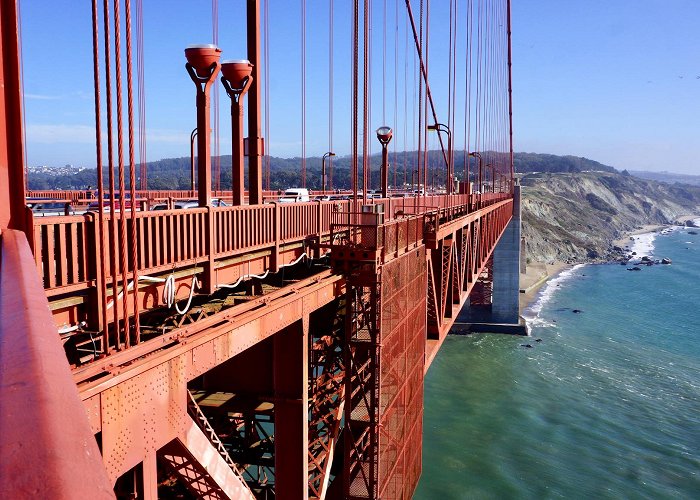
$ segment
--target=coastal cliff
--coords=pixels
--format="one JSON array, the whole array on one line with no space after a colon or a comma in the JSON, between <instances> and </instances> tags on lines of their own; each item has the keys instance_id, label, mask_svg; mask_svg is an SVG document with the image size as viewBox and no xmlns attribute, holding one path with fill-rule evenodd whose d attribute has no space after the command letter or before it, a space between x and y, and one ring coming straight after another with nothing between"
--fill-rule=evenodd
<instances>
[{"instance_id":1,"label":"coastal cliff","mask_svg":"<svg viewBox=\"0 0 700 500\"><path fill-rule=\"evenodd\" d=\"M522 191L523 233L525 240L525 254L528 262L601 262L613 260L620 257L620 250L615 248L612 242L644 225L672 224L681 216L700 213L700 187L677 184L671 185L660 182L638 178L625 173L591 171L570 173L532 173L521 176Z\"/></svg>"}]
</instances>

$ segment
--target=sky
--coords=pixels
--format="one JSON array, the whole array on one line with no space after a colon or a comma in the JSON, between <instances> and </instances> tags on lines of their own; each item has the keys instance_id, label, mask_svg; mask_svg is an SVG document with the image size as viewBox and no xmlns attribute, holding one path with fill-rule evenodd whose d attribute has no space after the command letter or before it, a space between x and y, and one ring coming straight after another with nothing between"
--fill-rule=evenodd
<instances>
[{"instance_id":1,"label":"sky","mask_svg":"<svg viewBox=\"0 0 700 500\"><path fill-rule=\"evenodd\" d=\"M700 175L700 1L694 0L512 0L514 148L518 151L584 156L621 169L668 171ZM46 0L20 0L23 55L23 78L27 161L29 165L95 165L95 145L90 2L50 2ZM301 0L270 0L270 118L269 153L281 157L318 156L331 149L341 156L350 152L350 42L351 14L348 0L335 0L334 31L332 141L329 132L329 0L306 0L307 101L305 150L301 140ZM184 70L184 46L212 41L211 0L145 0L144 6L147 160L189 155L189 135L195 125L194 86ZM415 148L415 63L402 0L398 0L399 21L395 25L397 0L372 0L371 129L396 122L394 144L398 150ZM439 118L446 121L448 0L431 1L430 81ZM219 0L219 43L225 59L245 58L244 0ZM219 121L220 154L231 154L228 96L220 90ZM459 0L458 50L466 47L466 0ZM457 150L465 145L460 139L466 127L457 122L454 132ZM464 97L457 96L457 109L464 108ZM458 62L458 75L462 75L466 64ZM436 138L431 137L428 147L437 148ZM459 76L458 88L464 87L465 76ZM380 150L373 140L371 153ZM384 41L383 23L389 27ZM478 149L470 138L468 148Z\"/></svg>"}]
</instances>

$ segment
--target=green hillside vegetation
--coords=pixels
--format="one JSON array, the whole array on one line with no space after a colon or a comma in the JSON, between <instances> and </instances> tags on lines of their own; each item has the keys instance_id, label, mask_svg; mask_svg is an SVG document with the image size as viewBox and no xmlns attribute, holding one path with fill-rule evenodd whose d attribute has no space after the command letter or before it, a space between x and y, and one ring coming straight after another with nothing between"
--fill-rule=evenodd
<instances>
[{"instance_id":1,"label":"green hillside vegetation","mask_svg":"<svg viewBox=\"0 0 700 500\"><path fill-rule=\"evenodd\" d=\"M599 171L615 172L614 168L585 158L529 153L515 153L514 160L516 172L564 172ZM164 159L148 163L148 188L156 190L189 189L191 172L190 157ZM46 173L32 173L29 178L29 187L36 190L57 189L84 189L97 184L96 171L87 169L73 175L54 175ZM301 159L270 157L271 177L271 188L276 190L300 185ZM390 161L391 167L390 182L393 186L394 164L396 168L396 183L400 186L404 181L404 164L406 173L406 182L411 183L411 175L417 163L417 152L394 152L390 150ZM348 156L333 158L333 188L349 189L351 185L350 178L352 157ZM321 189L321 158L314 157L306 159L307 179L307 187L314 189ZM231 184L231 155L220 156L221 179L220 184L224 190ZM428 154L430 168L436 170L439 179L444 179L444 162L440 151L434 150ZM371 155L370 166L373 186L377 186L379 182L380 154ZM458 177L463 178L465 155L464 151L455 151L455 172ZM472 179L477 166L477 160L469 157ZM104 168L104 179L108 179L108 171ZM360 172L362 158L359 162ZM326 165L330 167L330 159Z\"/></svg>"}]
</instances>

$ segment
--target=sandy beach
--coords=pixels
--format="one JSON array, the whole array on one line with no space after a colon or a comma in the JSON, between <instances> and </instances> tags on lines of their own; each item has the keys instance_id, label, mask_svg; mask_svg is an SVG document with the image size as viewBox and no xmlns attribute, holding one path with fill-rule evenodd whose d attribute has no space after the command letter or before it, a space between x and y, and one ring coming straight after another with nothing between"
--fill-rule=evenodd
<instances>
[{"instance_id":1,"label":"sandy beach","mask_svg":"<svg viewBox=\"0 0 700 500\"><path fill-rule=\"evenodd\" d=\"M554 277L564 270L573 267L571 264L567 264L563 262L556 261L550 264L540 263L532 263L527 265L526 273L520 275L520 310L522 311L532 303L541 287L550 279Z\"/></svg>"},{"instance_id":2,"label":"sandy beach","mask_svg":"<svg viewBox=\"0 0 700 500\"><path fill-rule=\"evenodd\" d=\"M563 271L574 266L563 262L556 261L550 264L540 263L535 263L527 264L526 273L521 273L520 278L520 307L521 311L525 310L533 302L542 286ZM672 225L645 225L637 229L628 233L621 238L613 242L613 244L622 248L631 247L632 242L631 237L660 231ZM674 221L675 224L683 224L689 220L700 220L700 215L696 214L679 215Z\"/></svg>"}]
</instances>

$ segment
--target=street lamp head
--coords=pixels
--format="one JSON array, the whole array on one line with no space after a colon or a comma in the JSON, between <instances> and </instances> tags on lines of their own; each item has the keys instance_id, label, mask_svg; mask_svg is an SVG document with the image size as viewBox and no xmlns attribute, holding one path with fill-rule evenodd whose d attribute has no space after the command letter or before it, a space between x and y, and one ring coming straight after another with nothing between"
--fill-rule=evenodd
<instances>
[{"instance_id":1,"label":"street lamp head","mask_svg":"<svg viewBox=\"0 0 700 500\"><path fill-rule=\"evenodd\" d=\"M219 61L222 50L213 44L196 44L188 46L185 50L185 56L188 62L194 69L198 73L206 73L211 66L213 64Z\"/></svg>"},{"instance_id":2,"label":"street lamp head","mask_svg":"<svg viewBox=\"0 0 700 500\"><path fill-rule=\"evenodd\" d=\"M481 158L481 156L479 152L470 152L468 156L473 157Z\"/></svg>"},{"instance_id":3,"label":"street lamp head","mask_svg":"<svg viewBox=\"0 0 700 500\"><path fill-rule=\"evenodd\" d=\"M251 77L253 66L248 60L242 59L240 60L229 60L222 62L221 71L223 76L231 85L235 89L240 89L244 87L246 79Z\"/></svg>"},{"instance_id":4,"label":"street lamp head","mask_svg":"<svg viewBox=\"0 0 700 500\"><path fill-rule=\"evenodd\" d=\"M431 125L427 125L427 130L429 131L444 132L448 133L448 136L450 134L450 130L448 126L444 124L440 123L435 123Z\"/></svg>"},{"instance_id":5,"label":"street lamp head","mask_svg":"<svg viewBox=\"0 0 700 500\"><path fill-rule=\"evenodd\" d=\"M333 152L329 152L331 151L327 152L323 155L323 158L329 157L333 157L337 155Z\"/></svg>"},{"instance_id":6,"label":"street lamp head","mask_svg":"<svg viewBox=\"0 0 700 500\"><path fill-rule=\"evenodd\" d=\"M376 131L377 137L379 141L382 145L386 145L392 140L393 132L391 128L387 126L381 126Z\"/></svg>"}]
</instances>

